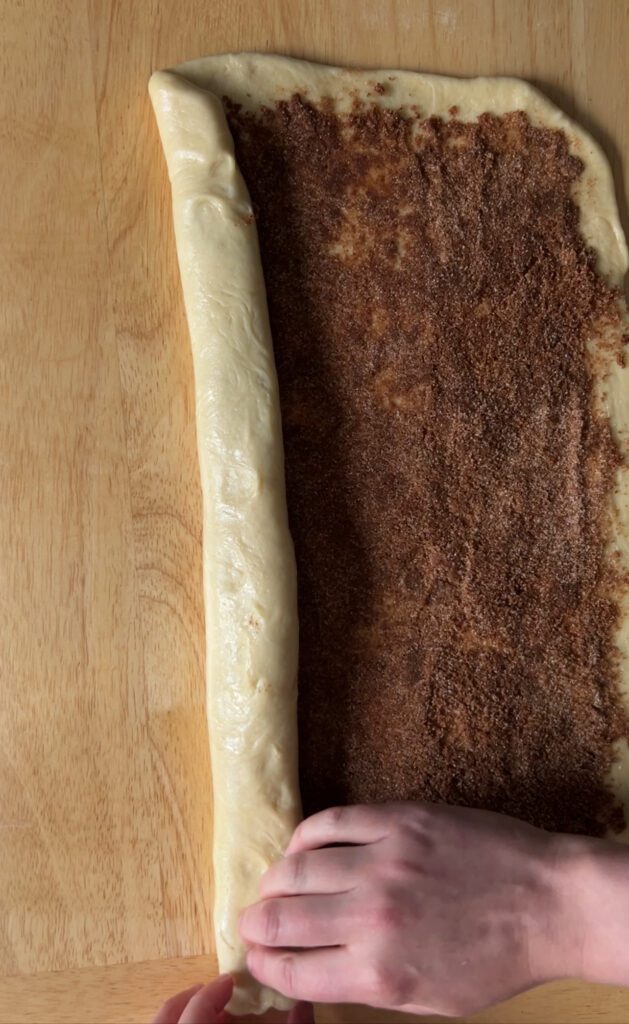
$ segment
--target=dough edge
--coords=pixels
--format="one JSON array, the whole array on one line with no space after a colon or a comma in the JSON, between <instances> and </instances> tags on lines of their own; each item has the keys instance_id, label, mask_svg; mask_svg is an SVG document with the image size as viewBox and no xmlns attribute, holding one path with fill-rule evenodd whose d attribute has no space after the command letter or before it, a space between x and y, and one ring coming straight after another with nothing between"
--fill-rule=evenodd
<instances>
[{"instance_id":1,"label":"dough edge","mask_svg":"<svg viewBox=\"0 0 629 1024\"><path fill-rule=\"evenodd\" d=\"M613 286L621 285L629 263L609 163L594 139L533 87L517 78L487 77L467 79L397 70L352 70L274 55L243 53L201 57L152 76L149 87L171 180L176 243L194 361L198 442L203 501L207 708L212 764L214 811L214 923L219 969L236 974L237 983L229 1010L237 1014L290 1005L284 998L258 985L246 972L245 951L236 928L241 909L258 898L258 878L282 852L300 816L296 720L298 632L295 565L286 509L280 411L263 275L249 197L233 156L233 144L220 99L225 96L251 110L300 93L313 101L329 96L339 111L349 110L356 97L388 108L418 109L423 116L436 116L472 120L485 111L496 115L523 109L534 123L563 130L585 167L574 194L581 215L580 232L597 253L599 273ZM629 371L610 357L597 378L599 396L623 453L629 453ZM617 552L623 569L629 573L629 472L620 469L610 511L609 553ZM629 709L629 593L622 594L618 642L621 658L621 688ZM629 811L629 747L623 742L618 748L611 779L616 795ZM629 827L621 838L629 842Z\"/></svg>"}]
</instances>

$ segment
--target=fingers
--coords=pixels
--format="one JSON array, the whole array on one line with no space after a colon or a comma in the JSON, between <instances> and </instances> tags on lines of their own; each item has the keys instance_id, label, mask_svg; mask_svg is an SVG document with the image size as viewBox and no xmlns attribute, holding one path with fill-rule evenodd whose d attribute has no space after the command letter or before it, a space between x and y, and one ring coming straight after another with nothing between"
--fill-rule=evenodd
<instances>
[{"instance_id":1,"label":"fingers","mask_svg":"<svg viewBox=\"0 0 629 1024\"><path fill-rule=\"evenodd\" d=\"M274 947L314 947L338 945L341 940L340 936L346 933L350 910L345 893L330 896L310 895L265 900L246 909L240 917L240 932L243 939L248 943Z\"/></svg>"},{"instance_id":2,"label":"fingers","mask_svg":"<svg viewBox=\"0 0 629 1024\"><path fill-rule=\"evenodd\" d=\"M359 1002L361 994L359 974L347 948L322 949L293 952L284 950L255 947L248 952L247 962L250 972L261 982L291 998L317 1002Z\"/></svg>"},{"instance_id":3,"label":"fingers","mask_svg":"<svg viewBox=\"0 0 629 1024\"><path fill-rule=\"evenodd\" d=\"M297 828L285 852L286 856L335 843L358 844L367 844L381 840L389 834L389 825L394 805L362 805L349 807L335 807L318 813L302 822Z\"/></svg>"},{"instance_id":4,"label":"fingers","mask_svg":"<svg viewBox=\"0 0 629 1024\"><path fill-rule=\"evenodd\" d=\"M232 994L233 980L229 975L225 975L206 986L199 984L177 994L164 1002L150 1024L225 1024L235 1020L224 1008ZM288 1013L286 1020L287 1024L315 1024L313 1005L307 1002L298 1002Z\"/></svg>"},{"instance_id":5,"label":"fingers","mask_svg":"<svg viewBox=\"0 0 629 1024\"><path fill-rule=\"evenodd\" d=\"M210 984L203 987L190 999L179 1019L179 1024L216 1024L221 1014L230 998L233 990L233 979L228 975L223 975Z\"/></svg>"},{"instance_id":6,"label":"fingers","mask_svg":"<svg viewBox=\"0 0 629 1024\"><path fill-rule=\"evenodd\" d=\"M199 990L203 988L203 984L198 984L175 995L164 1002L152 1020L151 1024L179 1024L180 1016L190 1000Z\"/></svg>"},{"instance_id":7,"label":"fingers","mask_svg":"<svg viewBox=\"0 0 629 1024\"><path fill-rule=\"evenodd\" d=\"M365 848L339 848L308 851L289 855L276 862L263 876L260 886L260 893L263 898L303 894L329 894L347 892L355 887L368 858Z\"/></svg>"}]
</instances>

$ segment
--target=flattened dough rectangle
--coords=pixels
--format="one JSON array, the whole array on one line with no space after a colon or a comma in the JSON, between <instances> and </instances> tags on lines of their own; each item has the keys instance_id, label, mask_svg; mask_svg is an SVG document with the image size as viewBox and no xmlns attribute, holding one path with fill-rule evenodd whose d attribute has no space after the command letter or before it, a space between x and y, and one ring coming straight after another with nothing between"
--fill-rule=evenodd
<instances>
[{"instance_id":1,"label":"flattened dough rectangle","mask_svg":"<svg viewBox=\"0 0 629 1024\"><path fill-rule=\"evenodd\" d=\"M253 216L247 191L234 159L233 145L221 103L224 96L252 111L299 93L315 103L327 99L339 113L348 110L356 99L403 111L418 104L424 116L448 117L455 106L460 120L472 120L485 111L498 115L522 109L534 123L563 130L586 167L577 194L583 237L597 250L600 274L617 286L627 268L627 252L618 217L610 170L602 153L590 137L526 83L513 79L458 79L394 71L363 72L320 66L281 57L244 54L203 58L154 75L149 85L171 178L177 247L195 366L199 452L204 506L204 583L207 643L208 714L214 781L215 930L221 970L240 972L233 1012L285 1004L273 993L261 992L244 971L244 951L237 935L237 916L242 907L256 899L259 875L282 851L300 814L297 774L296 728L297 620L294 561L286 514L279 405L264 285ZM629 423L626 370L614 363L601 386L614 430L625 444ZM628 565L629 493L626 477L620 475L614 501L615 534L610 541ZM619 644L623 658L623 680L628 693L629 615L624 614ZM627 751L623 751L614 769L617 792L628 797Z\"/></svg>"}]
</instances>

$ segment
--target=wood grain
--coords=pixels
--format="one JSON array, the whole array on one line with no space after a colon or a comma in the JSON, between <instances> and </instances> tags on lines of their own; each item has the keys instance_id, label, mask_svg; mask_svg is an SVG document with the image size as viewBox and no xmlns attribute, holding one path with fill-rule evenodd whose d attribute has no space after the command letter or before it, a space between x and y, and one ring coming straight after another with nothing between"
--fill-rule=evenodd
<instances>
[{"instance_id":1,"label":"wood grain","mask_svg":"<svg viewBox=\"0 0 629 1024\"><path fill-rule=\"evenodd\" d=\"M160 1003L176 992L211 979L216 973L215 957L200 956L96 967L0 979L0 1024L130 1024L148 1022ZM579 985L575 983L556 983L475 1016L472 1024L591 1024L598 1021L619 1024L627 1018L627 992L621 989ZM415 1017L354 1006L322 1006L317 1008L316 1017L318 1024L382 1024L386 1021L411 1024L435 1024L444 1018ZM261 1017L248 1017L246 1021L273 1024L281 1020L281 1015L272 1012Z\"/></svg>"},{"instance_id":2,"label":"wood grain","mask_svg":"<svg viewBox=\"0 0 629 1024\"><path fill-rule=\"evenodd\" d=\"M618 0L187 0L177 3L119 0L2 0L0 196L0 460L0 595L0 975L0 1021L141 1021L172 990L204 978L214 961L186 958L211 951L210 774L204 715L200 505L190 358L171 227L169 189L145 88L151 70L209 52L257 48L353 65L396 66L459 74L506 73L526 76L594 133L611 158L627 229L629 2ZM568 985L539 990L478 1021L613 1022L629 1018L629 993ZM320 1019L366 1021L365 1011L327 1011Z\"/></svg>"},{"instance_id":3,"label":"wood grain","mask_svg":"<svg viewBox=\"0 0 629 1024\"><path fill-rule=\"evenodd\" d=\"M186 345L172 346L169 322L168 262L159 262L146 290L142 290L147 249L127 247L127 286L120 290L116 270L121 237L138 219L137 208L116 218L105 204L87 8L81 1L60 6L40 4L28 19L11 7L4 45L14 80L3 83L11 129L3 151L4 181L2 437L4 499L0 515L0 543L6 577L0 634L5 699L1 715L0 952L4 972L29 972L202 952L210 949L210 786L204 703L199 508ZM152 250L159 252L160 196L152 195ZM132 124L110 142L122 159ZM132 192L146 197L151 175Z\"/></svg>"}]
</instances>

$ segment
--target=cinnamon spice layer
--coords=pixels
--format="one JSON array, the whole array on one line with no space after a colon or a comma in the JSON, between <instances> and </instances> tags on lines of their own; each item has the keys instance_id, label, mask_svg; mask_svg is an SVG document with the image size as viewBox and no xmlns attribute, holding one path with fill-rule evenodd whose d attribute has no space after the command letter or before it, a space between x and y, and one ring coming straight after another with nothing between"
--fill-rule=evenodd
<instances>
[{"instance_id":1,"label":"cinnamon spice layer","mask_svg":"<svg viewBox=\"0 0 629 1024\"><path fill-rule=\"evenodd\" d=\"M226 103L239 161L256 209L282 403L289 512L298 565L300 626L299 712L301 785L306 814L331 804L394 799L425 799L485 807L515 815L550 829L598 834L623 819L606 784L614 740L627 730L617 683L613 637L618 615L605 547L606 511L619 457L605 419L596 410L586 340L617 315L615 294L595 272L594 256L578 234L578 211L570 192L582 169L561 132L533 126L522 112L467 123L402 115L363 104L345 116L297 97L255 114Z\"/></svg>"}]
</instances>

